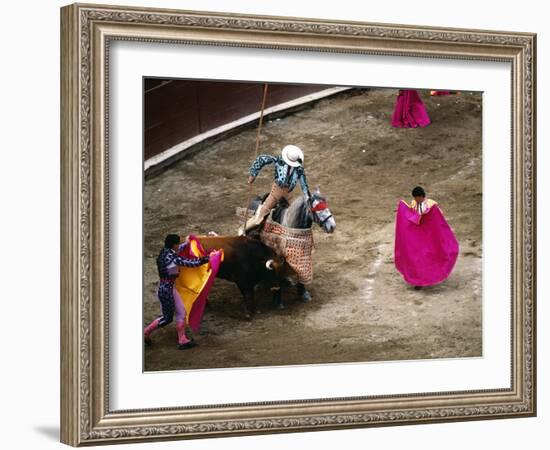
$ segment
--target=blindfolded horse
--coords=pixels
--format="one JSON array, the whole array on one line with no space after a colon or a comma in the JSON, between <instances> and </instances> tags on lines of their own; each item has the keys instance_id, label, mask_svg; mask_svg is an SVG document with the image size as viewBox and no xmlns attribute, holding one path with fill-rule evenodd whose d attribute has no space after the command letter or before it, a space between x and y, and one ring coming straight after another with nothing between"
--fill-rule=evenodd
<instances>
[{"instance_id":1,"label":"blindfolded horse","mask_svg":"<svg viewBox=\"0 0 550 450\"><path fill-rule=\"evenodd\" d=\"M311 243L305 250L306 255L300 261L311 269L311 248L313 243L311 231L313 223L317 223L325 233L334 233L336 226L335 218L329 208L326 198L322 196L318 187L313 193L308 193L297 198L289 204L286 200L282 199L273 211L265 224L261 226L259 237L269 246L273 246L275 251L284 255L287 262L286 278L296 286L299 299L304 302L311 302L311 296L304 283L304 276L309 283L313 273L308 274L308 267L298 267L289 260L296 251L287 247L293 239L299 244L299 240L295 238L284 239L282 247L279 240L274 246L274 241L270 239L268 229L273 229L271 222L280 224L283 230L283 234L290 229L297 230L298 235L300 230L306 231L301 235L305 239L311 239ZM278 288L274 294L273 301L279 308L283 308L282 297L282 289ZM267 194L252 202L249 209L256 210L267 196Z\"/></svg>"}]
</instances>

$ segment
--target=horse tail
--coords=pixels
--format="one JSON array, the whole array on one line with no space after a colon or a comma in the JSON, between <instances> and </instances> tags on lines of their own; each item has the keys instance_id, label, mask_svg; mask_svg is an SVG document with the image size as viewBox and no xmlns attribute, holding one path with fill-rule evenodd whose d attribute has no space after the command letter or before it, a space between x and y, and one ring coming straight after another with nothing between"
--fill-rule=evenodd
<instances>
[{"instance_id":1,"label":"horse tail","mask_svg":"<svg viewBox=\"0 0 550 450\"><path fill-rule=\"evenodd\" d=\"M262 202L258 199L255 199L250 202L248 206L248 209L254 211L258 208L261 203Z\"/></svg>"}]
</instances>

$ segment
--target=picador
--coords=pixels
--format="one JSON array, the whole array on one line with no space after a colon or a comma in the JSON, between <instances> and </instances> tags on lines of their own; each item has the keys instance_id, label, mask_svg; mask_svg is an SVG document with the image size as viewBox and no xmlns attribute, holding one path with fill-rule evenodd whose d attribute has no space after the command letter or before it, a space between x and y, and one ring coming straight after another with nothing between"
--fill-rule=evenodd
<instances>
[{"instance_id":1,"label":"picador","mask_svg":"<svg viewBox=\"0 0 550 450\"><path fill-rule=\"evenodd\" d=\"M265 218L278 203L281 199L285 199L289 204L291 201L291 194L297 184L300 183L302 191L309 198L310 196L306 178L305 170L303 166L304 160L304 155L301 149L294 145L286 145L282 151L281 156L275 156L264 154L258 156L252 164L249 170L248 184L252 184L264 166L274 163L274 180L272 184L270 193L252 217L246 221L245 225L239 229L239 235L244 235L261 224Z\"/></svg>"}]
</instances>

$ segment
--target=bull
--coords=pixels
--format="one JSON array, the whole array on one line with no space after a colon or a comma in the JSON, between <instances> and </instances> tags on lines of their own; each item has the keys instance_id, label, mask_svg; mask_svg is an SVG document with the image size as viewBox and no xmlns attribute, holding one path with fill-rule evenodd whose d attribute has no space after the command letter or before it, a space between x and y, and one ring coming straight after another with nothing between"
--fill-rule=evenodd
<instances>
[{"instance_id":1,"label":"bull","mask_svg":"<svg viewBox=\"0 0 550 450\"><path fill-rule=\"evenodd\" d=\"M283 259L279 256L268 246L258 240L242 236L202 236L198 238L204 248L209 251L215 249L224 249L224 258L218 272L218 277L235 283L243 296L244 306L244 315L247 320L251 320L256 311L254 292L255 286L261 282L267 282L273 287L278 288L282 279L286 278L288 269Z\"/></svg>"}]
</instances>

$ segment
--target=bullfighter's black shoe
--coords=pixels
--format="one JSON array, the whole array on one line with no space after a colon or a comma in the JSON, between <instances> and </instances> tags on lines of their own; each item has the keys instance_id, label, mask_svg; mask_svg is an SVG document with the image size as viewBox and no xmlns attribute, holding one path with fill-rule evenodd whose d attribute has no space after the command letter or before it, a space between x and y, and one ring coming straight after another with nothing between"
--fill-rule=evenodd
<instances>
[{"instance_id":1,"label":"bullfighter's black shoe","mask_svg":"<svg viewBox=\"0 0 550 450\"><path fill-rule=\"evenodd\" d=\"M193 339L188 342L184 344L178 344L178 349L180 350L184 350L192 348L197 346L198 345Z\"/></svg>"}]
</instances>

